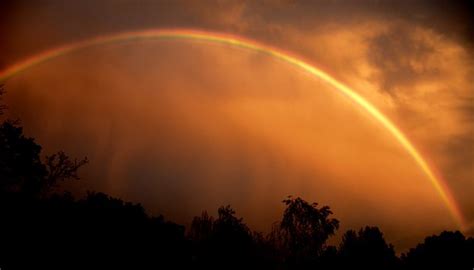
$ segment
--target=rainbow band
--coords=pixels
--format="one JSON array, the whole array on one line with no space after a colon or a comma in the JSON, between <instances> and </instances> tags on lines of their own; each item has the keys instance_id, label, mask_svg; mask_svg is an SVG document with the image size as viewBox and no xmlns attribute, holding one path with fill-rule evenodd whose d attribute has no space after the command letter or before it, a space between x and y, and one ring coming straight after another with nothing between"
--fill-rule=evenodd
<instances>
[{"instance_id":1,"label":"rainbow band","mask_svg":"<svg viewBox=\"0 0 474 270\"><path fill-rule=\"evenodd\" d=\"M116 34L94 38L49 50L29 58L0 71L0 83L5 81L9 78L33 66L54 58L82 49L97 45L101 45L121 41L125 41L149 39L176 39L197 40L234 46L255 51L276 58L294 66L322 80L336 89L354 102L359 105L388 130L412 157L426 175L437 192L448 208L453 217L462 230L465 224L463 217L447 187L440 179L438 179L427 163L413 145L401 131L383 114L374 106L360 95L350 88L332 77L328 74L312 65L277 49L238 37L218 33L206 32L184 29L177 29L175 30L146 30Z\"/></svg>"}]
</instances>

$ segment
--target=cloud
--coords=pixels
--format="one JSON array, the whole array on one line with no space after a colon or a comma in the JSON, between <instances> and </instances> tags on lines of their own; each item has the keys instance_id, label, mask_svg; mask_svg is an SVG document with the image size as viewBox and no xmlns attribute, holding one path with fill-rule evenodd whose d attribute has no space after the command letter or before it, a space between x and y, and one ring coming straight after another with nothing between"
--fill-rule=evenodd
<instances>
[{"instance_id":1,"label":"cloud","mask_svg":"<svg viewBox=\"0 0 474 270\"><path fill-rule=\"evenodd\" d=\"M469 59L470 51L464 47L428 29L397 23L386 32L382 32L369 40L369 48L367 58L375 69L372 79L379 87L379 91L388 93L395 104L394 108L397 112L395 117L399 119L401 125L434 161L441 170L445 180L452 189L469 221L473 216L468 196L474 189L472 182L474 159L474 143L472 139L474 134L472 102L474 97L474 91L467 78L472 71L473 66Z\"/></svg>"},{"instance_id":2,"label":"cloud","mask_svg":"<svg viewBox=\"0 0 474 270\"><path fill-rule=\"evenodd\" d=\"M389 31L376 35L369 43L368 58L370 62L377 70L379 74L380 89L387 92L392 95L396 95L398 91L403 90L416 83L422 80L428 80L439 75L439 68L427 62L428 58L433 55L434 49L429 42L423 39L412 26L398 24L397 26L389 27Z\"/></svg>"},{"instance_id":3,"label":"cloud","mask_svg":"<svg viewBox=\"0 0 474 270\"><path fill-rule=\"evenodd\" d=\"M271 1L218 0L194 1L183 0L173 1L119 1L109 0L95 1L91 0L68 2L50 0L41 2L21 1L2 1L0 11L0 34L11 37L0 44L0 48L4 53L3 65L32 53L54 46L101 34L146 28L165 27L189 27L237 33L274 44L275 38L279 39L279 28L293 28L310 35L332 25L348 26L372 20L385 22L402 21L429 29L472 48L473 26L471 1L430 1L426 0L410 1L383 1L371 0L341 3L337 1L295 1L291 0Z\"/></svg>"}]
</instances>

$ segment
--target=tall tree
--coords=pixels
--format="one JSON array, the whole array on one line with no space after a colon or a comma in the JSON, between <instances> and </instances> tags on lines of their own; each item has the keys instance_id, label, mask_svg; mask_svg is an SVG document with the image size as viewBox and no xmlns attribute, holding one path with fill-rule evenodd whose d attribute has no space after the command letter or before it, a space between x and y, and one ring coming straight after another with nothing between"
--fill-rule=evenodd
<instances>
[{"instance_id":1,"label":"tall tree","mask_svg":"<svg viewBox=\"0 0 474 270\"><path fill-rule=\"evenodd\" d=\"M287 250L282 253L286 253L288 263L293 264L307 264L316 259L324 250L326 241L330 236L334 235L339 226L339 221L329 216L333 214L328 206L324 206L319 208L317 203L309 203L299 197L295 198L290 196L282 201L286 206L281 222L275 227L272 233L277 240L282 244L280 246Z\"/></svg>"},{"instance_id":2,"label":"tall tree","mask_svg":"<svg viewBox=\"0 0 474 270\"><path fill-rule=\"evenodd\" d=\"M15 121L6 119L0 126L0 192L18 192L32 196L38 196L47 193L61 181L69 179L78 179L77 170L87 163L87 158L79 160L70 158L62 151L47 157L45 161L42 161L41 156L42 147L32 138L25 136L23 132L23 128L19 125L19 121ZM0 85L0 115L2 115L6 106L1 103L1 99L5 89Z\"/></svg>"}]
</instances>

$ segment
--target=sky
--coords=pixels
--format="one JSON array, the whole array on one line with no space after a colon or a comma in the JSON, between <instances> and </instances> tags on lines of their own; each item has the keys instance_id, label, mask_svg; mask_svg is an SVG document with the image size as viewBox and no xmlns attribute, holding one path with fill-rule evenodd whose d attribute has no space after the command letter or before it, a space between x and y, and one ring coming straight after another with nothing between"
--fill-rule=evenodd
<instances>
[{"instance_id":1,"label":"sky","mask_svg":"<svg viewBox=\"0 0 474 270\"><path fill-rule=\"evenodd\" d=\"M23 71L5 82L10 116L20 118L27 133L43 145L45 154L62 149L76 157L88 156L90 162L81 173L82 179L67 186L79 194L93 189L141 203L153 214L162 213L168 218L185 224L205 209L213 214L219 205L231 204L252 228L267 232L283 211L282 200L289 194L330 206L341 223L341 231L366 225L377 225L384 231L386 238L400 250L419 242L424 236L457 227L444 203L421 169L391 135L367 113L327 84L283 62L260 53L224 45L192 40L140 40L96 46L56 58ZM146 29L174 28L218 32L242 37L286 51L320 68L364 97L394 122L417 148L452 194L466 221L465 234L473 235L474 214L474 89L472 85L474 36L472 5L467 1L210 1L51 1L2 1L0 5L0 70L49 49L99 36Z\"/></svg>"}]
</instances>

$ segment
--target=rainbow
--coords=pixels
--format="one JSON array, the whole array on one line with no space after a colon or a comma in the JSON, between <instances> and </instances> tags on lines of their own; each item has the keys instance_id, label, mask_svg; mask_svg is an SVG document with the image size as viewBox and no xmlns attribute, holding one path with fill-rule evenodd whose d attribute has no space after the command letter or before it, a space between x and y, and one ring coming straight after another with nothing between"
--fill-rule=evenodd
<instances>
[{"instance_id":1,"label":"rainbow","mask_svg":"<svg viewBox=\"0 0 474 270\"><path fill-rule=\"evenodd\" d=\"M223 44L246 49L267 55L280 60L296 67L323 81L334 88L357 104L367 112L387 130L395 138L414 160L427 177L445 204L460 228L464 229L466 224L460 210L448 188L433 171L420 153L397 126L368 101L349 87L335 79L327 73L308 63L281 50L240 37L218 33L198 31L187 29L173 29L169 30L159 29L145 30L108 35L82 41L55 48L33 56L23 61L17 63L0 71L0 83L33 66L66 54L94 46L123 41L129 41L149 39L174 39L195 40Z\"/></svg>"}]
</instances>

